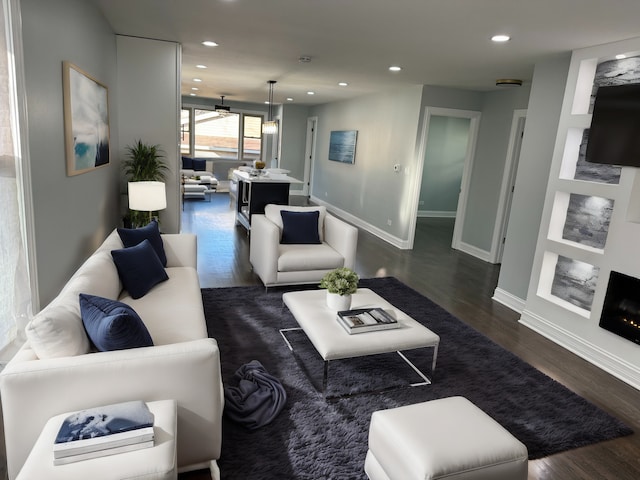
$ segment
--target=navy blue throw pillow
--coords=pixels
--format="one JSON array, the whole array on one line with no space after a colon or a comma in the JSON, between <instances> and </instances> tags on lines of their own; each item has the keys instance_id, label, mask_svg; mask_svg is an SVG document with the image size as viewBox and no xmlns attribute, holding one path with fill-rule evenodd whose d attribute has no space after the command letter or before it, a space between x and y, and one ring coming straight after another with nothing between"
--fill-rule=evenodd
<instances>
[{"instance_id":1,"label":"navy blue throw pillow","mask_svg":"<svg viewBox=\"0 0 640 480\"><path fill-rule=\"evenodd\" d=\"M145 240L135 246L117 250L112 250L111 254L116 265L119 275L124 287L134 299L141 298L153 288L157 284L167 280L169 278L161 262L150 243L146 238Z\"/></svg>"},{"instance_id":2,"label":"navy blue throw pillow","mask_svg":"<svg viewBox=\"0 0 640 480\"><path fill-rule=\"evenodd\" d=\"M306 212L291 211L281 210L281 215L283 223L283 231L281 240L281 244L320 244L318 226L319 212L318 210Z\"/></svg>"},{"instance_id":3,"label":"navy blue throw pillow","mask_svg":"<svg viewBox=\"0 0 640 480\"><path fill-rule=\"evenodd\" d=\"M186 169L191 170L193 169L193 159L189 157L183 156L182 157L182 169Z\"/></svg>"},{"instance_id":4,"label":"navy blue throw pillow","mask_svg":"<svg viewBox=\"0 0 640 480\"><path fill-rule=\"evenodd\" d=\"M193 169L195 171L205 171L206 169L206 160L204 159L192 159Z\"/></svg>"},{"instance_id":5,"label":"navy blue throw pillow","mask_svg":"<svg viewBox=\"0 0 640 480\"><path fill-rule=\"evenodd\" d=\"M117 231L125 248L137 245L146 239L150 242L162 264L163 267L166 267L167 261L162 238L159 229L158 223L154 220L144 227L133 229L118 228Z\"/></svg>"},{"instance_id":6,"label":"navy blue throw pillow","mask_svg":"<svg viewBox=\"0 0 640 480\"><path fill-rule=\"evenodd\" d=\"M130 306L120 302L101 297L81 293L79 297L81 316L86 332L99 351L109 351L150 346L154 345L152 339L146 327L137 313Z\"/></svg>"}]
</instances>

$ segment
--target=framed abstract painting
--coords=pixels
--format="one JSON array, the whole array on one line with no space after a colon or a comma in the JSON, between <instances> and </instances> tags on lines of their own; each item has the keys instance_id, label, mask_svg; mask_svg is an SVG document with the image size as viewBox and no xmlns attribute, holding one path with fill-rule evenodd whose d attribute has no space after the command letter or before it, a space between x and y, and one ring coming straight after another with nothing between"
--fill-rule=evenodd
<instances>
[{"instance_id":1,"label":"framed abstract painting","mask_svg":"<svg viewBox=\"0 0 640 480\"><path fill-rule=\"evenodd\" d=\"M349 164L353 164L355 159L355 154L357 135L357 130L350 130L348 131L330 131L330 142L328 159L331 160Z\"/></svg>"},{"instance_id":2,"label":"framed abstract painting","mask_svg":"<svg viewBox=\"0 0 640 480\"><path fill-rule=\"evenodd\" d=\"M110 161L108 95L107 87L81 69L69 62L63 62L63 80L65 145L68 176L78 175L108 165Z\"/></svg>"}]
</instances>

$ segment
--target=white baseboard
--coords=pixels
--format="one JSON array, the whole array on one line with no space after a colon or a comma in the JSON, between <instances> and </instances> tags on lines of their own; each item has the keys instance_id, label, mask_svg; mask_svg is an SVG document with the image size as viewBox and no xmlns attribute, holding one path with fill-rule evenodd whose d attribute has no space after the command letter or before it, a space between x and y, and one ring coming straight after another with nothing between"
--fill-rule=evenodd
<instances>
[{"instance_id":1,"label":"white baseboard","mask_svg":"<svg viewBox=\"0 0 640 480\"><path fill-rule=\"evenodd\" d=\"M640 390L640 369L637 367L591 343L576 337L566 330L561 328L542 317L526 309L522 313L519 322L526 326L607 372L635 388Z\"/></svg>"},{"instance_id":2,"label":"white baseboard","mask_svg":"<svg viewBox=\"0 0 640 480\"><path fill-rule=\"evenodd\" d=\"M464 243L465 242L460 242L459 246L459 250L482 260L491 264L490 260L491 256L490 252L481 249L472 245Z\"/></svg>"},{"instance_id":3,"label":"white baseboard","mask_svg":"<svg viewBox=\"0 0 640 480\"><path fill-rule=\"evenodd\" d=\"M522 313L525 309L526 301L500 288L496 288L494 291L493 300L511 309L518 313Z\"/></svg>"},{"instance_id":4,"label":"white baseboard","mask_svg":"<svg viewBox=\"0 0 640 480\"><path fill-rule=\"evenodd\" d=\"M400 249L409 249L410 247L408 241L392 235L385 231L358 218L353 215L334 206L319 198L311 196L309 200L315 204L325 206L329 212L370 233L395 246Z\"/></svg>"},{"instance_id":5,"label":"white baseboard","mask_svg":"<svg viewBox=\"0 0 640 480\"><path fill-rule=\"evenodd\" d=\"M418 217L441 218L455 218L457 211L435 211L423 210L419 210L417 214Z\"/></svg>"}]
</instances>

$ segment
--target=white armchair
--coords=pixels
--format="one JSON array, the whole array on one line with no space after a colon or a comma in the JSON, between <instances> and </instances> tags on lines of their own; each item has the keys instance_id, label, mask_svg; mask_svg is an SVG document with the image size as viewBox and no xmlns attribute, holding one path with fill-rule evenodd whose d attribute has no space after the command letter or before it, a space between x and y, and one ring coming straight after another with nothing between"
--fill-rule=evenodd
<instances>
[{"instance_id":1,"label":"white armchair","mask_svg":"<svg viewBox=\"0 0 640 480\"><path fill-rule=\"evenodd\" d=\"M354 268L358 233L356 228L329 214L323 206L306 207L270 204L265 207L265 214L254 214L251 218L250 247L250 262L254 270L266 287L278 285L304 284L318 282L327 272L340 267ZM320 243L281 243L283 232L283 223L281 211L294 212L311 212L318 211L318 235Z\"/></svg>"}]
</instances>

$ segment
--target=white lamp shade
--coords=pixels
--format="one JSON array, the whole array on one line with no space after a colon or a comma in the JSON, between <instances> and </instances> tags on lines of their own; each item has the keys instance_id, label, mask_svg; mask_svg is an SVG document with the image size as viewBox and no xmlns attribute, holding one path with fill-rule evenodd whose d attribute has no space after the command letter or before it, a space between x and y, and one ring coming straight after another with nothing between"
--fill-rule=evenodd
<instances>
[{"instance_id":1,"label":"white lamp shade","mask_svg":"<svg viewBox=\"0 0 640 480\"><path fill-rule=\"evenodd\" d=\"M151 181L142 181L138 182L128 182L129 208L133 210L150 212L165 209L167 205L166 198L165 184L163 182Z\"/></svg>"}]
</instances>

